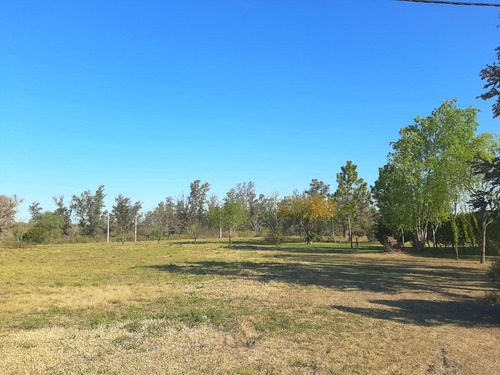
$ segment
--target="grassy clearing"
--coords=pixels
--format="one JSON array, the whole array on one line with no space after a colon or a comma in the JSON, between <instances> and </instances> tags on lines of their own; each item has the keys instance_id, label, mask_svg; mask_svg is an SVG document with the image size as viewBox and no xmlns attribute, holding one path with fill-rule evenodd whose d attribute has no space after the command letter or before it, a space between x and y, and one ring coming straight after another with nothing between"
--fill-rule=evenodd
<instances>
[{"instance_id":1,"label":"grassy clearing","mask_svg":"<svg viewBox=\"0 0 500 375\"><path fill-rule=\"evenodd\" d=\"M389 255L382 253L380 246L365 244L356 252L343 245L319 244L310 246L290 242L277 249L255 240L236 243L232 246L215 240L194 245L188 242L56 245L0 250L0 374L35 373L45 374L90 373L132 374L139 373L226 373L241 374L280 373L353 374L357 373L446 374L500 374L500 309L484 303L484 295L488 288L485 273L487 267L469 259L459 261L415 255Z\"/></svg>"}]
</instances>

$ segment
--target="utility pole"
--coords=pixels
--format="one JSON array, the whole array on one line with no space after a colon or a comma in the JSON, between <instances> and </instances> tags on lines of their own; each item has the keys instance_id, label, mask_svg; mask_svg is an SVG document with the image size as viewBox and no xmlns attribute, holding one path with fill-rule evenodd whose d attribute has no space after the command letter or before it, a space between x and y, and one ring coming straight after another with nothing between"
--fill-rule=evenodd
<instances>
[{"instance_id":1,"label":"utility pole","mask_svg":"<svg viewBox=\"0 0 500 375\"><path fill-rule=\"evenodd\" d=\"M137 242L137 214L135 217L135 228L134 237L134 241Z\"/></svg>"},{"instance_id":2,"label":"utility pole","mask_svg":"<svg viewBox=\"0 0 500 375\"><path fill-rule=\"evenodd\" d=\"M109 244L110 236L110 219L109 210L107 213L107 241Z\"/></svg>"}]
</instances>

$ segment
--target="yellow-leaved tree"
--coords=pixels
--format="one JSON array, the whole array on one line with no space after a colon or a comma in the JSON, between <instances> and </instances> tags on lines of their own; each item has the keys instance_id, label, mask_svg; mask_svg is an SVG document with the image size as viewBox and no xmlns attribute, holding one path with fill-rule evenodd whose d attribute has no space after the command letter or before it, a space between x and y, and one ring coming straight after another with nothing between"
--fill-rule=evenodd
<instances>
[{"instance_id":1,"label":"yellow-leaved tree","mask_svg":"<svg viewBox=\"0 0 500 375\"><path fill-rule=\"evenodd\" d=\"M301 234L307 242L307 244L311 244L313 240L317 237L325 220L327 220L334 216L335 212L335 208L332 200L320 194L311 195L295 192L291 197L286 197L282 202L280 206L280 215L288 218L292 220L299 230Z\"/></svg>"}]
</instances>

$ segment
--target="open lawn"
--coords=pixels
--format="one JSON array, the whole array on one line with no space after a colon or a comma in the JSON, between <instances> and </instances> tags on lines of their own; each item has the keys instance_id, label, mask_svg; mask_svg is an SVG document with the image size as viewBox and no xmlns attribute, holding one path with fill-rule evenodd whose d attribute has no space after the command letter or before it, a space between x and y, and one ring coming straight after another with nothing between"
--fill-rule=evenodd
<instances>
[{"instance_id":1,"label":"open lawn","mask_svg":"<svg viewBox=\"0 0 500 375\"><path fill-rule=\"evenodd\" d=\"M500 374L500 307L487 306L484 297L489 288L485 274L488 265L480 265L477 259L460 260L412 255L390 255L382 253L380 245L363 245L359 251L353 251L345 245L323 244L286 244L277 249L255 240L238 241L232 246L214 239L194 245L187 241L94 244L49 245L23 249L0 249L0 374L71 374L78 373L131 374L184 373L281 374Z\"/></svg>"}]
</instances>

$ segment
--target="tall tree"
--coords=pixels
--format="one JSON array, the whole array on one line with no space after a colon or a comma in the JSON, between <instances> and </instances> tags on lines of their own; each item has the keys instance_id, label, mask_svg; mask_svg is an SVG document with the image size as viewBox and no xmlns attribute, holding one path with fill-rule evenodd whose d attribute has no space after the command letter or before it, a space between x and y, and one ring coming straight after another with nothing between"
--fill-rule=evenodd
<instances>
[{"instance_id":1,"label":"tall tree","mask_svg":"<svg viewBox=\"0 0 500 375\"><path fill-rule=\"evenodd\" d=\"M115 199L115 204L112 208L112 214L114 223L121 238L123 244L125 240L125 235L131 228L134 224L134 220L136 219L139 212L142 207L141 202L136 202L132 205L131 199L120 194Z\"/></svg>"},{"instance_id":2,"label":"tall tree","mask_svg":"<svg viewBox=\"0 0 500 375\"><path fill-rule=\"evenodd\" d=\"M0 195L0 237L1 239L2 232L6 229L12 227L15 223L15 216L17 213L17 206L23 200L19 200L16 195L11 197L4 195Z\"/></svg>"},{"instance_id":3,"label":"tall tree","mask_svg":"<svg viewBox=\"0 0 500 375\"><path fill-rule=\"evenodd\" d=\"M363 179L358 177L357 166L350 161L347 161L346 165L341 167L341 172L337 174L337 180L338 186L333 196L338 216L346 221L351 248L353 247L353 228L354 224L359 222L364 215L370 208L370 195L366 183Z\"/></svg>"},{"instance_id":4,"label":"tall tree","mask_svg":"<svg viewBox=\"0 0 500 375\"><path fill-rule=\"evenodd\" d=\"M394 151L388 155L389 162L380 172L378 180L375 184L375 197L383 218L393 229L402 228L413 232L413 245L422 250L425 246L429 227L451 217L455 218L454 212L457 202L463 201L465 193L473 184L469 163L478 154L484 153L491 148L489 135L475 136L477 125L477 109L470 107L466 109L457 108L455 100L445 101L426 118L416 117L414 124L400 130L400 139L392 144Z\"/></svg>"},{"instance_id":5,"label":"tall tree","mask_svg":"<svg viewBox=\"0 0 500 375\"><path fill-rule=\"evenodd\" d=\"M43 208L41 207L40 203L35 201L29 206L29 210L31 217L30 221L33 222L35 222L42 212Z\"/></svg>"},{"instance_id":6,"label":"tall tree","mask_svg":"<svg viewBox=\"0 0 500 375\"><path fill-rule=\"evenodd\" d=\"M203 221L204 215L206 211L207 198L207 194L210 189L210 184L208 183L201 184L201 180L197 180L190 184L190 194L187 201L188 211L188 217L189 225L197 224L199 228Z\"/></svg>"},{"instance_id":7,"label":"tall tree","mask_svg":"<svg viewBox=\"0 0 500 375\"><path fill-rule=\"evenodd\" d=\"M189 224L189 218L190 220L189 211L189 205L187 200L183 194L176 198L175 205L176 225L177 223L176 232L181 233L185 233L186 230Z\"/></svg>"},{"instance_id":8,"label":"tall tree","mask_svg":"<svg viewBox=\"0 0 500 375\"><path fill-rule=\"evenodd\" d=\"M102 210L104 206L104 199L106 195L104 193L104 187L102 184L93 195L90 190L85 191L79 196L73 195L70 207L73 213L76 215L81 233L86 236L95 237L101 232L104 227L104 222L102 216Z\"/></svg>"},{"instance_id":9,"label":"tall tree","mask_svg":"<svg viewBox=\"0 0 500 375\"><path fill-rule=\"evenodd\" d=\"M222 206L220 214L222 219L223 227L228 230L228 235L229 243L232 243L232 239L237 229L248 221L249 215L249 209L247 204L245 190L241 188L242 184L238 184L237 189L234 188L229 191L224 199L224 205ZM216 210L214 214L216 214Z\"/></svg>"},{"instance_id":10,"label":"tall tree","mask_svg":"<svg viewBox=\"0 0 500 375\"><path fill-rule=\"evenodd\" d=\"M167 236L177 228L177 224L175 212L175 205L174 201L172 197L167 197L164 202L160 202L155 209L146 213L143 224L147 226L151 232L154 230L154 234L153 234L156 239L162 239Z\"/></svg>"},{"instance_id":11,"label":"tall tree","mask_svg":"<svg viewBox=\"0 0 500 375\"><path fill-rule=\"evenodd\" d=\"M259 232L260 230L260 224L258 221L258 212L259 208L257 204L255 189L255 183L251 181L239 183L226 194L225 201L236 202L240 203L247 211L248 215L248 222L254 231Z\"/></svg>"},{"instance_id":12,"label":"tall tree","mask_svg":"<svg viewBox=\"0 0 500 375\"><path fill-rule=\"evenodd\" d=\"M309 196L318 195L318 194L323 196L326 197L329 195L330 191L330 185L316 179L312 179L311 181L309 190L306 190L305 193Z\"/></svg>"},{"instance_id":13,"label":"tall tree","mask_svg":"<svg viewBox=\"0 0 500 375\"><path fill-rule=\"evenodd\" d=\"M486 253L486 240L487 228L500 213L500 158L496 156L493 160L481 159L471 163L474 173L482 177L482 186L475 191L471 196L469 203L481 219L482 237L482 249L480 262L484 264Z\"/></svg>"},{"instance_id":14,"label":"tall tree","mask_svg":"<svg viewBox=\"0 0 500 375\"><path fill-rule=\"evenodd\" d=\"M219 238L222 238L223 234L224 217L222 207L216 195L212 194L210 197L208 204L208 208L207 217L212 224L214 226L219 229Z\"/></svg>"},{"instance_id":15,"label":"tall tree","mask_svg":"<svg viewBox=\"0 0 500 375\"><path fill-rule=\"evenodd\" d=\"M379 211L379 217L378 228L388 228L395 237L400 237L403 245L405 241L404 231L409 229L409 217L410 213L406 206L405 196L407 185L406 181L393 164L387 164L379 170L379 176L372 189L372 193ZM382 241L383 237L378 239Z\"/></svg>"},{"instance_id":16,"label":"tall tree","mask_svg":"<svg viewBox=\"0 0 500 375\"><path fill-rule=\"evenodd\" d=\"M67 234L69 229L71 226L71 209L64 204L64 195L60 195L58 196L54 196L52 197L53 201L57 208L54 211L54 213L62 217L63 217L65 224L63 228L63 231Z\"/></svg>"},{"instance_id":17,"label":"tall tree","mask_svg":"<svg viewBox=\"0 0 500 375\"><path fill-rule=\"evenodd\" d=\"M486 80L487 83L484 85L484 89L488 89L488 91L480 95L479 97L484 100L492 99L496 98L496 102L492 105L493 117L500 117L500 47L497 47L496 50L497 54L497 58L499 65L494 64L488 65L480 72L480 76L482 80Z\"/></svg>"}]
</instances>

